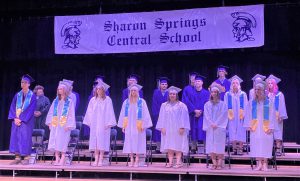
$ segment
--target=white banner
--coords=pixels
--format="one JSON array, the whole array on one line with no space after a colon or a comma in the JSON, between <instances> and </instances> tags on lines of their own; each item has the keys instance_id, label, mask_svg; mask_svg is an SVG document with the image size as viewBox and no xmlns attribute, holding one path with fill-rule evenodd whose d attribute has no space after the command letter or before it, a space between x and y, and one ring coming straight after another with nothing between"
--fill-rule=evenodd
<instances>
[{"instance_id":1,"label":"white banner","mask_svg":"<svg viewBox=\"0 0 300 181\"><path fill-rule=\"evenodd\" d=\"M257 47L264 45L264 5L255 5L251 6L223 7L167 11L136 13L112 14L76 16L55 16L55 54L94 54L117 53L144 52L167 51L193 50L234 48Z\"/></svg>"}]
</instances>

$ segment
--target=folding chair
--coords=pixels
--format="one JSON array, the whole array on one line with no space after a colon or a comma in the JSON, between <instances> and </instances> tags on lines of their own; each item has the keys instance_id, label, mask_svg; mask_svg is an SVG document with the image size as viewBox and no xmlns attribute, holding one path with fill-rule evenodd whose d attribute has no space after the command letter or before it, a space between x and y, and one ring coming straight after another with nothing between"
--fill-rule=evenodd
<instances>
[{"instance_id":1,"label":"folding chair","mask_svg":"<svg viewBox=\"0 0 300 181\"><path fill-rule=\"evenodd\" d=\"M116 159L116 164L117 162L117 153L116 146L117 134L117 130L115 128L111 128L110 135L110 146L108 154L104 155L104 158L107 158L108 156L109 161L109 165L111 165L113 155L114 155ZM91 157L90 164L91 166L94 156L94 151L91 152Z\"/></svg>"},{"instance_id":2,"label":"folding chair","mask_svg":"<svg viewBox=\"0 0 300 181\"><path fill-rule=\"evenodd\" d=\"M190 145L191 141L191 137L188 133L187 138L188 136L188 143L189 149L188 153L184 154L183 152L182 154L182 158L181 156L182 163L186 163L187 168L188 167L190 166L190 162L191 148L191 143ZM165 162L166 166L168 162L168 153L166 153L166 164ZM172 158L175 159L175 158L176 157Z\"/></svg>"},{"instance_id":3,"label":"folding chair","mask_svg":"<svg viewBox=\"0 0 300 181\"><path fill-rule=\"evenodd\" d=\"M45 130L43 129L33 129L32 136L32 148L35 150L36 156L34 164L39 157L39 153L41 150L42 154L42 158L44 161L45 163L45 156L44 151L45 153L45 147L44 140Z\"/></svg>"},{"instance_id":4,"label":"folding chair","mask_svg":"<svg viewBox=\"0 0 300 181\"><path fill-rule=\"evenodd\" d=\"M68 148L66 152L66 156L69 160L69 164L71 165L72 163L76 148L78 151L78 160L79 158L79 149L77 148L78 146L80 131L77 129L75 129L71 131L70 136L70 140L68 146Z\"/></svg>"},{"instance_id":5,"label":"folding chair","mask_svg":"<svg viewBox=\"0 0 300 181\"><path fill-rule=\"evenodd\" d=\"M79 121L76 121L76 129L80 130L79 131L79 137L77 149L78 163L80 163L80 160L79 149L82 150L83 144L81 137L82 138L81 134L82 136L82 130L81 132L83 123Z\"/></svg>"},{"instance_id":6,"label":"folding chair","mask_svg":"<svg viewBox=\"0 0 300 181\"><path fill-rule=\"evenodd\" d=\"M153 147L152 142L152 131L150 128L146 130L146 156L145 154L146 165L148 166L151 159L151 165L152 163L152 145ZM128 165L129 159L129 155L128 153L127 161L127 165Z\"/></svg>"},{"instance_id":7,"label":"folding chair","mask_svg":"<svg viewBox=\"0 0 300 181\"><path fill-rule=\"evenodd\" d=\"M276 149L276 144L275 139L273 143L272 154L272 158L268 159L268 160L272 162L273 168L275 168L276 171L277 169L277 164ZM254 168L254 159L256 158L251 157L251 167L253 171Z\"/></svg>"},{"instance_id":8,"label":"folding chair","mask_svg":"<svg viewBox=\"0 0 300 181\"><path fill-rule=\"evenodd\" d=\"M226 139L225 152L226 154L227 152L227 156L225 153L224 157L224 161L226 162L226 160L228 164L228 168L231 169L231 158L230 145L229 136L230 135L226 134ZM206 166L208 169L209 163L209 162L211 159L210 155L207 153L206 154Z\"/></svg>"}]
</instances>

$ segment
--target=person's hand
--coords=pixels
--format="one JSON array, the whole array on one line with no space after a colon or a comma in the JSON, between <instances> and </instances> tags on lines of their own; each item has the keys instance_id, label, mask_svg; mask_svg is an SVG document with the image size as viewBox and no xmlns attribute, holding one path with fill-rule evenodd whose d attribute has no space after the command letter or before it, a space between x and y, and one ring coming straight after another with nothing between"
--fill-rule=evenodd
<instances>
[{"instance_id":1,"label":"person's hand","mask_svg":"<svg viewBox=\"0 0 300 181\"><path fill-rule=\"evenodd\" d=\"M183 135L185 129L184 128L180 128L179 130L179 134L182 135Z\"/></svg>"},{"instance_id":2,"label":"person's hand","mask_svg":"<svg viewBox=\"0 0 300 181\"><path fill-rule=\"evenodd\" d=\"M122 132L125 133L125 128L122 128Z\"/></svg>"},{"instance_id":3,"label":"person's hand","mask_svg":"<svg viewBox=\"0 0 300 181\"><path fill-rule=\"evenodd\" d=\"M41 112L39 111L34 111L34 116L37 117L41 116Z\"/></svg>"},{"instance_id":4,"label":"person's hand","mask_svg":"<svg viewBox=\"0 0 300 181\"><path fill-rule=\"evenodd\" d=\"M166 133L166 129L164 128L163 127L161 131L162 135L164 135L165 137Z\"/></svg>"},{"instance_id":5,"label":"person's hand","mask_svg":"<svg viewBox=\"0 0 300 181\"><path fill-rule=\"evenodd\" d=\"M51 124L48 125L50 131L52 128Z\"/></svg>"},{"instance_id":6,"label":"person's hand","mask_svg":"<svg viewBox=\"0 0 300 181\"><path fill-rule=\"evenodd\" d=\"M282 117L281 119L280 117L278 120L278 124L279 122L281 124L283 121Z\"/></svg>"},{"instance_id":7,"label":"person's hand","mask_svg":"<svg viewBox=\"0 0 300 181\"><path fill-rule=\"evenodd\" d=\"M15 118L14 121L14 122L16 126L20 126L21 124L21 120L19 118Z\"/></svg>"},{"instance_id":8,"label":"person's hand","mask_svg":"<svg viewBox=\"0 0 300 181\"><path fill-rule=\"evenodd\" d=\"M194 110L195 116L195 117L199 118L197 117L200 117L200 110Z\"/></svg>"},{"instance_id":9,"label":"person's hand","mask_svg":"<svg viewBox=\"0 0 300 181\"><path fill-rule=\"evenodd\" d=\"M273 133L273 130L272 129L268 129L266 133L269 135L269 134Z\"/></svg>"},{"instance_id":10,"label":"person's hand","mask_svg":"<svg viewBox=\"0 0 300 181\"><path fill-rule=\"evenodd\" d=\"M216 124L212 124L211 126L214 130L218 127L217 126Z\"/></svg>"},{"instance_id":11,"label":"person's hand","mask_svg":"<svg viewBox=\"0 0 300 181\"><path fill-rule=\"evenodd\" d=\"M70 127L64 127L64 129L66 132L71 130Z\"/></svg>"}]
</instances>

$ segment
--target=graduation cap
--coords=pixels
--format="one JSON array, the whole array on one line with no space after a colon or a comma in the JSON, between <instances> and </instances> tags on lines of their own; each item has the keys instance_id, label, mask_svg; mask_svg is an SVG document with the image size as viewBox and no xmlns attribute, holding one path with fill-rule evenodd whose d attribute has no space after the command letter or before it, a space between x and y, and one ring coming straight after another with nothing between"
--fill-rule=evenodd
<instances>
[{"instance_id":1,"label":"graduation cap","mask_svg":"<svg viewBox=\"0 0 300 181\"><path fill-rule=\"evenodd\" d=\"M96 81L99 79L103 81L104 81L105 76L101 75L96 75L95 80Z\"/></svg>"},{"instance_id":2,"label":"graduation cap","mask_svg":"<svg viewBox=\"0 0 300 181\"><path fill-rule=\"evenodd\" d=\"M204 81L206 78L206 77L198 74L198 75L195 76L195 80L200 80Z\"/></svg>"},{"instance_id":3,"label":"graduation cap","mask_svg":"<svg viewBox=\"0 0 300 181\"><path fill-rule=\"evenodd\" d=\"M278 84L281 80L281 79L271 74L272 75L268 75L270 76L265 80L268 81L272 79L275 80L276 84Z\"/></svg>"},{"instance_id":4,"label":"graduation cap","mask_svg":"<svg viewBox=\"0 0 300 181\"><path fill-rule=\"evenodd\" d=\"M219 65L217 69L218 73L219 71L223 71L228 72L226 71L230 68L228 66L220 65Z\"/></svg>"},{"instance_id":5,"label":"graduation cap","mask_svg":"<svg viewBox=\"0 0 300 181\"><path fill-rule=\"evenodd\" d=\"M179 88L174 86L170 86L167 90L170 94L170 92L175 92L177 95L182 89Z\"/></svg>"},{"instance_id":6,"label":"graduation cap","mask_svg":"<svg viewBox=\"0 0 300 181\"><path fill-rule=\"evenodd\" d=\"M255 82L255 88L257 86L263 88L264 90L266 86L266 82L262 80L258 80L256 81Z\"/></svg>"},{"instance_id":7,"label":"graduation cap","mask_svg":"<svg viewBox=\"0 0 300 181\"><path fill-rule=\"evenodd\" d=\"M129 91L130 90L134 88L137 88L138 90L138 91L142 89L144 87L138 84L133 84L128 87Z\"/></svg>"},{"instance_id":8,"label":"graduation cap","mask_svg":"<svg viewBox=\"0 0 300 181\"><path fill-rule=\"evenodd\" d=\"M68 83L72 86L74 82L74 81L66 79L63 79L63 81Z\"/></svg>"},{"instance_id":9,"label":"graduation cap","mask_svg":"<svg viewBox=\"0 0 300 181\"><path fill-rule=\"evenodd\" d=\"M160 83L167 83L171 80L167 77L160 77L156 80Z\"/></svg>"},{"instance_id":10,"label":"graduation cap","mask_svg":"<svg viewBox=\"0 0 300 181\"><path fill-rule=\"evenodd\" d=\"M210 91L216 90L220 93L223 92L223 88L220 84L213 82L210 86Z\"/></svg>"},{"instance_id":11,"label":"graduation cap","mask_svg":"<svg viewBox=\"0 0 300 181\"><path fill-rule=\"evenodd\" d=\"M140 77L139 75L135 74L130 74L127 78L127 80L131 79L135 79L137 82Z\"/></svg>"},{"instance_id":12,"label":"graduation cap","mask_svg":"<svg viewBox=\"0 0 300 181\"><path fill-rule=\"evenodd\" d=\"M21 79L26 81L30 84L35 81L29 74L26 74L22 76Z\"/></svg>"},{"instance_id":13,"label":"graduation cap","mask_svg":"<svg viewBox=\"0 0 300 181\"><path fill-rule=\"evenodd\" d=\"M110 86L104 82L102 81L96 83L98 84L94 86L97 88L99 88L103 87L104 91L107 91L108 88L110 88Z\"/></svg>"},{"instance_id":14,"label":"graduation cap","mask_svg":"<svg viewBox=\"0 0 300 181\"><path fill-rule=\"evenodd\" d=\"M260 74L256 74L252 79L254 82L256 79L260 79L263 80L267 77L265 76Z\"/></svg>"},{"instance_id":15,"label":"graduation cap","mask_svg":"<svg viewBox=\"0 0 300 181\"><path fill-rule=\"evenodd\" d=\"M70 89L70 85L71 87L70 83L69 83L65 81L59 81L59 85L57 86L64 86L68 89Z\"/></svg>"},{"instance_id":16,"label":"graduation cap","mask_svg":"<svg viewBox=\"0 0 300 181\"><path fill-rule=\"evenodd\" d=\"M238 80L239 83L242 83L243 81L239 76L235 75L229 79L232 83L233 80Z\"/></svg>"}]
</instances>

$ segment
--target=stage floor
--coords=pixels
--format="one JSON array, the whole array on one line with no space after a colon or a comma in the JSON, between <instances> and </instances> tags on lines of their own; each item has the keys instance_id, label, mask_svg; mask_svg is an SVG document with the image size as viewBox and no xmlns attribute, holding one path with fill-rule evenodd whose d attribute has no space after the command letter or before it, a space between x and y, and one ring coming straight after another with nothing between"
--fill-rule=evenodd
<instances>
[{"instance_id":1,"label":"stage floor","mask_svg":"<svg viewBox=\"0 0 300 181\"><path fill-rule=\"evenodd\" d=\"M250 177L287 177L300 178L300 166L278 166L278 170L272 169L268 171L253 171L249 165L239 165L235 164L231 165L231 170L227 167L222 170L211 170L208 168L206 168L206 164L193 163L189 167L185 166L181 168L166 168L164 163L154 163L148 166L135 168L126 166L126 162L121 162L117 164L113 162L111 166L93 167L89 165L89 162L81 162L79 163L75 162L71 165L65 166L53 166L49 161L45 163L41 162L31 165L8 165L12 160L0 160L0 170L12 171L14 172L27 170L25 171L50 172L64 172L69 174L70 178L72 178L72 174L81 172L102 173L118 173L141 174L158 174L181 175L202 175L225 176Z\"/></svg>"}]
</instances>

